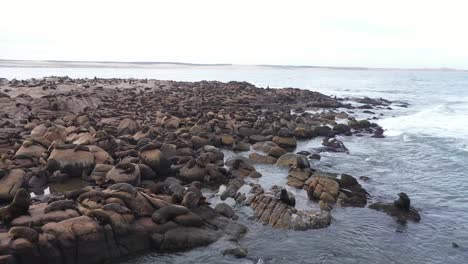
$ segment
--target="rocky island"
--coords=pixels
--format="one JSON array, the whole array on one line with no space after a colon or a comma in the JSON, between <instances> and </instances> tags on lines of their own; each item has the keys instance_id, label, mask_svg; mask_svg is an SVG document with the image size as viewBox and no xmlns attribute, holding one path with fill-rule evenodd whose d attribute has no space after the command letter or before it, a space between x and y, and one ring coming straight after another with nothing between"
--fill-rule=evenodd
<instances>
[{"instance_id":1,"label":"rocky island","mask_svg":"<svg viewBox=\"0 0 468 264\"><path fill-rule=\"evenodd\" d=\"M309 161L319 159L321 152L349 152L337 136L354 136L383 137L384 130L370 120L360 120L352 116L353 109L371 109L388 108L392 102L382 99L360 98L355 100L359 105L311 91L292 88L259 88L244 82L225 83L213 81L189 82L130 79L73 79L66 77L49 77L41 79L15 80L0 79L0 201L5 205L0 210L0 263L98 263L145 251L174 252L208 245L222 238L239 243L249 227L238 222L235 210L226 203L211 204L210 197L218 195L221 200L233 200L238 205L252 208L252 219L275 228L301 230L324 228L332 224L333 206L366 207L370 195L354 176L343 174L333 174L316 169ZM408 220L420 221L419 213L410 206L408 195L401 193L398 201L374 203L370 208L387 212L401 222ZM288 168L287 186L273 186L267 189L254 181L261 177L270 177L255 170L256 163ZM296 208L296 198L287 188L303 189L309 199L318 203L319 209ZM312 151L295 152L298 141L316 138L322 138L322 147ZM248 253L241 247L223 252L241 257ZM226 160L224 150L239 154Z\"/></svg>"}]
</instances>

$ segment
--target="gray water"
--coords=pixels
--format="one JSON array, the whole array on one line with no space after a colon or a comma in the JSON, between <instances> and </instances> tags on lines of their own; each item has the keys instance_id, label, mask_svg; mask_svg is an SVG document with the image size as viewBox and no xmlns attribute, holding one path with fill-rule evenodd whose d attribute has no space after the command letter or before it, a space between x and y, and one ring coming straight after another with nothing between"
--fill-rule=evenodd
<instances>
[{"instance_id":1,"label":"gray water","mask_svg":"<svg viewBox=\"0 0 468 264\"><path fill-rule=\"evenodd\" d=\"M321 161L314 164L318 168L372 178L370 182L361 182L372 196L372 201L392 201L400 191L408 193L414 206L421 211L421 223L398 224L386 214L365 208L335 208L332 213L334 219L332 225L325 229L296 232L276 230L254 222L251 218L252 213L249 208L239 208L240 221L249 226L249 233L240 242L250 250L247 259L239 260L222 256L221 252L230 242L220 241L208 247L196 249L185 253L163 255L152 253L123 260L127 264L160 263L372 263L468 263L468 72L391 71L303 69L297 68L292 69L232 66L228 67L198 67L155 69L107 68L0 68L0 77L24 79L54 75L76 77L105 77L169 79L191 81L208 80L231 81L247 81L262 87L295 87L314 90L330 95L379 97L410 103L408 108L393 106L394 110L378 111L383 114L377 122L386 129L386 139L376 139L365 137L341 137L351 154L324 154ZM262 185L285 184L286 171L273 166L263 165L256 168L264 175L259 181ZM294 191L303 207L316 208L316 204L308 201L303 191ZM319 140L300 142L298 150L306 150L319 145ZM459 248L452 247L452 242L458 243Z\"/></svg>"}]
</instances>

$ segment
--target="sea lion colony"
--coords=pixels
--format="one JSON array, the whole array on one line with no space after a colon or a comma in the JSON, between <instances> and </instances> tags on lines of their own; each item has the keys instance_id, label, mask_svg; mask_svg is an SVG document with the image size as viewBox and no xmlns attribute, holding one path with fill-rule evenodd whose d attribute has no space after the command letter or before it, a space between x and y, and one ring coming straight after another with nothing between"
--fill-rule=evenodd
<instances>
[{"instance_id":1,"label":"sea lion colony","mask_svg":"<svg viewBox=\"0 0 468 264\"><path fill-rule=\"evenodd\" d=\"M298 140L324 137L322 151L349 151L335 135L367 135L378 138L383 137L383 129L368 120L357 120L339 108L352 112L356 107L320 93L297 89L263 89L244 82L187 82L116 79L71 79L64 76L22 81L0 79L0 199L8 205L0 210L4 231L0 232L0 263L96 263L145 250L174 251L207 245L224 236L237 242L248 229L237 221L238 217L229 205L221 203L212 208L201 191L201 187L214 188L225 185L220 199L234 198L238 206L251 206L256 220L277 228L300 230L330 226L332 206L366 206L368 195L355 178L345 174L337 175L318 171L310 165L309 159L320 159L320 153L294 152ZM295 209L295 197L281 185L266 190L252 179L263 177L255 168L255 163L265 163L274 166L289 166L288 185L306 191L310 199L320 202L320 211ZM29 198L29 190L38 193L52 183L66 183L74 178L81 178L88 186L74 190ZM387 211L398 218L420 220L413 217L414 209L408 209L410 199L406 196L395 203L377 204L374 209ZM391 102L381 99L358 99L362 109L387 108ZM237 152L253 151L248 158L239 156L225 161L221 147ZM232 252L247 252L243 248ZM249 191L240 191L244 185Z\"/></svg>"}]
</instances>

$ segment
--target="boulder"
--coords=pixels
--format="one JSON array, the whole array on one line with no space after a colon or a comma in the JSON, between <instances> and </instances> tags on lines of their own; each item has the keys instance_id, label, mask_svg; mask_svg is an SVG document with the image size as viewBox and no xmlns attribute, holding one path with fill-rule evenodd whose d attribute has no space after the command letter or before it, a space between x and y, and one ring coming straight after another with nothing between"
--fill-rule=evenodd
<instances>
[{"instance_id":1,"label":"boulder","mask_svg":"<svg viewBox=\"0 0 468 264\"><path fill-rule=\"evenodd\" d=\"M14 197L16 193L26 182L26 174L23 170L19 169L13 169L0 179L0 200L8 202L11 201Z\"/></svg>"},{"instance_id":2,"label":"boulder","mask_svg":"<svg viewBox=\"0 0 468 264\"><path fill-rule=\"evenodd\" d=\"M339 193L339 185L336 181L331 179L327 177L318 176L314 176L309 186L308 194L311 199L321 200L327 203L335 203Z\"/></svg>"},{"instance_id":3,"label":"boulder","mask_svg":"<svg viewBox=\"0 0 468 264\"><path fill-rule=\"evenodd\" d=\"M140 168L138 164L130 163L122 163L115 166L110 170L107 172L106 177L106 181L109 181L115 183L127 183L135 186L139 186L141 183L141 179Z\"/></svg>"},{"instance_id":4,"label":"boulder","mask_svg":"<svg viewBox=\"0 0 468 264\"><path fill-rule=\"evenodd\" d=\"M285 137L275 136L277 137L273 137L272 141L282 147L286 149L292 149L296 148L297 144L297 141L295 137Z\"/></svg>"},{"instance_id":5,"label":"boulder","mask_svg":"<svg viewBox=\"0 0 468 264\"><path fill-rule=\"evenodd\" d=\"M84 174L88 174L92 169L95 163L95 157L91 152L82 150L72 149L63 149L55 148L51 153L47 161L47 166L48 170L52 172L58 170L60 170L72 176L81 176Z\"/></svg>"},{"instance_id":6,"label":"boulder","mask_svg":"<svg viewBox=\"0 0 468 264\"><path fill-rule=\"evenodd\" d=\"M138 131L139 130L139 126L137 122L133 119L128 118L124 118L120 123L117 129L117 133L120 135L132 135Z\"/></svg>"},{"instance_id":7,"label":"boulder","mask_svg":"<svg viewBox=\"0 0 468 264\"><path fill-rule=\"evenodd\" d=\"M277 160L275 157L263 155L256 153L257 152L253 152L249 155L249 159L253 160L259 163L270 164L275 164Z\"/></svg>"},{"instance_id":8,"label":"boulder","mask_svg":"<svg viewBox=\"0 0 468 264\"><path fill-rule=\"evenodd\" d=\"M277 160L276 165L281 166L294 166L299 165L299 167L310 167L310 165L308 161L306 156L298 154L290 153L288 153L283 155Z\"/></svg>"}]
</instances>

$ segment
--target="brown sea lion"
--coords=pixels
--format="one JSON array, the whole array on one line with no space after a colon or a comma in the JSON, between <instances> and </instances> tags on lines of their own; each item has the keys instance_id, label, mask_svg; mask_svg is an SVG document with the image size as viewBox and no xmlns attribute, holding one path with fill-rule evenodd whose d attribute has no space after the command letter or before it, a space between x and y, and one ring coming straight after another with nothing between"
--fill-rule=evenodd
<instances>
[{"instance_id":1,"label":"brown sea lion","mask_svg":"<svg viewBox=\"0 0 468 264\"><path fill-rule=\"evenodd\" d=\"M12 239L22 238L34 243L38 241L39 235L37 231L31 228L27 227L20 226L17 226L10 228L8 232L9 236L13 238Z\"/></svg>"}]
</instances>

